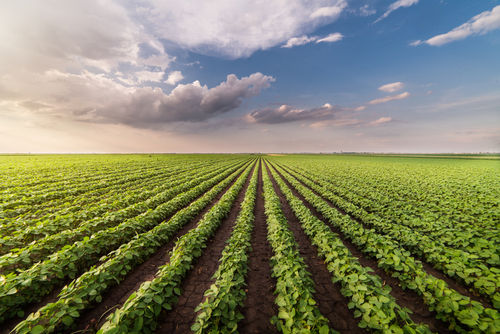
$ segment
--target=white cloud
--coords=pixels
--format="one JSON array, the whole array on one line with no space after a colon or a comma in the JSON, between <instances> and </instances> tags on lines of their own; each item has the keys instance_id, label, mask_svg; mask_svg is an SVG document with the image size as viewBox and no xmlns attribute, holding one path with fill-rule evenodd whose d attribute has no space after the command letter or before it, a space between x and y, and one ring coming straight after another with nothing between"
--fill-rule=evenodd
<instances>
[{"instance_id":1,"label":"white cloud","mask_svg":"<svg viewBox=\"0 0 500 334\"><path fill-rule=\"evenodd\" d=\"M291 48L297 46L304 45L317 40L318 38L317 36L313 36L309 37L305 35L303 36L297 37L293 37L288 40L285 44L280 47L285 48Z\"/></svg>"},{"instance_id":2,"label":"white cloud","mask_svg":"<svg viewBox=\"0 0 500 334\"><path fill-rule=\"evenodd\" d=\"M322 120L332 118L337 113L343 110L342 108L336 107L326 102L323 106L314 108L304 109L297 109L285 104L275 108L266 108L255 110L246 116L246 120L251 123L256 123L275 124L299 121Z\"/></svg>"},{"instance_id":3,"label":"white cloud","mask_svg":"<svg viewBox=\"0 0 500 334\"><path fill-rule=\"evenodd\" d=\"M155 71L139 71L134 73L135 76L138 83L151 82L161 82L161 81L163 77L164 73L162 70L161 72Z\"/></svg>"},{"instance_id":4,"label":"white cloud","mask_svg":"<svg viewBox=\"0 0 500 334\"><path fill-rule=\"evenodd\" d=\"M397 0L389 6L386 12L375 21L375 23L387 17L394 11L400 8L405 7L409 7L418 3L420 1L418 0Z\"/></svg>"},{"instance_id":5,"label":"white cloud","mask_svg":"<svg viewBox=\"0 0 500 334\"><path fill-rule=\"evenodd\" d=\"M364 16L368 16L372 15L376 13L376 10L372 8L367 4L366 4L359 8L359 15Z\"/></svg>"},{"instance_id":6,"label":"white cloud","mask_svg":"<svg viewBox=\"0 0 500 334\"><path fill-rule=\"evenodd\" d=\"M393 82L395 83L391 83L383 85L378 88L378 90L390 93L392 93L402 89L404 86L405 85L401 82Z\"/></svg>"},{"instance_id":7,"label":"white cloud","mask_svg":"<svg viewBox=\"0 0 500 334\"><path fill-rule=\"evenodd\" d=\"M21 0L2 2L0 12L2 51L0 58L0 73L7 73L24 69L33 72L39 72L51 68L65 70L83 66L92 66L108 72L120 62L136 62L138 57L138 45L143 37L140 27L130 20L125 9L110 1L102 1L92 0L81 2L48 0L48 1L32 1Z\"/></svg>"},{"instance_id":8,"label":"white cloud","mask_svg":"<svg viewBox=\"0 0 500 334\"><path fill-rule=\"evenodd\" d=\"M338 33L333 33L326 36L322 38L316 40L316 43L329 42L335 42L339 41L343 39L343 35L342 34L337 32Z\"/></svg>"},{"instance_id":9,"label":"white cloud","mask_svg":"<svg viewBox=\"0 0 500 334\"><path fill-rule=\"evenodd\" d=\"M293 37L288 40L287 43L281 46L283 48L292 48L292 47L304 45L313 42L320 43L324 43L328 42L330 43L339 41L343 39L343 35L340 33L336 32L323 37L315 36L306 36L306 35L298 37Z\"/></svg>"},{"instance_id":10,"label":"white cloud","mask_svg":"<svg viewBox=\"0 0 500 334\"><path fill-rule=\"evenodd\" d=\"M409 97L411 93L407 92L403 92L403 93L396 95L389 96L372 100L368 102L370 105L374 105L384 103L390 102L391 101L405 99Z\"/></svg>"},{"instance_id":11,"label":"white cloud","mask_svg":"<svg viewBox=\"0 0 500 334\"><path fill-rule=\"evenodd\" d=\"M245 99L258 95L264 89L270 86L274 79L259 73L255 73L247 77L238 78L232 74L227 76L227 80L210 89L205 85L201 85L198 81L188 84L176 86L169 94L165 94L160 88L146 87L127 87L120 84L103 74L97 74L86 71L79 74L71 74L53 70L37 75L33 75L30 82L25 82L12 87L13 93L10 98L11 104L16 104L20 110L25 110L35 114L62 119L102 123L124 124L140 128L149 128L160 127L171 122L198 122L233 110L241 105Z\"/></svg>"},{"instance_id":12,"label":"white cloud","mask_svg":"<svg viewBox=\"0 0 500 334\"><path fill-rule=\"evenodd\" d=\"M313 2L306 0L270 1L240 1L224 0L215 2L199 0L187 1L167 0L145 0L141 9L137 14L148 28L156 36L198 53L222 55L231 58L247 57L257 50L263 50L281 44L295 36L307 35L319 26L331 23L337 18L347 5L346 0L321 0Z\"/></svg>"},{"instance_id":13,"label":"white cloud","mask_svg":"<svg viewBox=\"0 0 500 334\"><path fill-rule=\"evenodd\" d=\"M337 5L335 6L321 7L314 11L310 16L312 19L324 17L337 19L340 14L344 8L345 6L346 5L341 6Z\"/></svg>"},{"instance_id":14,"label":"white cloud","mask_svg":"<svg viewBox=\"0 0 500 334\"><path fill-rule=\"evenodd\" d=\"M382 124L387 123L392 121L392 118L390 117L381 117L369 123L369 125L374 126L376 126Z\"/></svg>"},{"instance_id":15,"label":"white cloud","mask_svg":"<svg viewBox=\"0 0 500 334\"><path fill-rule=\"evenodd\" d=\"M175 60L175 57L172 57L162 51L162 52L158 54L154 54L146 58L141 58L137 61L142 65L158 67L163 71L168 67L171 62Z\"/></svg>"},{"instance_id":16,"label":"white cloud","mask_svg":"<svg viewBox=\"0 0 500 334\"><path fill-rule=\"evenodd\" d=\"M470 36L484 34L493 30L500 29L500 5L495 7L490 11L485 11L475 16L465 23L455 28L447 33L438 35L424 41L416 41L409 44L413 46L417 46L423 43L433 46L440 46L448 43L466 38Z\"/></svg>"},{"instance_id":17,"label":"white cloud","mask_svg":"<svg viewBox=\"0 0 500 334\"><path fill-rule=\"evenodd\" d=\"M182 71L174 71L170 73L169 74L167 80L164 82L170 85L174 85L181 81L184 77L181 72Z\"/></svg>"},{"instance_id":18,"label":"white cloud","mask_svg":"<svg viewBox=\"0 0 500 334\"><path fill-rule=\"evenodd\" d=\"M359 125L363 122L357 119L345 118L347 119L339 119L327 120L316 122L310 124L309 127L314 128L335 127L341 127Z\"/></svg>"}]
</instances>

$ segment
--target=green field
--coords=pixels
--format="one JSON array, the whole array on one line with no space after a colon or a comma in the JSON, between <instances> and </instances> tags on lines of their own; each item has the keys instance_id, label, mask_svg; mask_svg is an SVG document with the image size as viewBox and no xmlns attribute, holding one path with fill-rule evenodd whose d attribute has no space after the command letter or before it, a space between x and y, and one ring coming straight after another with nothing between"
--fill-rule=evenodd
<instances>
[{"instance_id":1,"label":"green field","mask_svg":"<svg viewBox=\"0 0 500 334\"><path fill-rule=\"evenodd\" d=\"M182 332L211 333L229 332L254 333L383 333L496 333L500 332L500 160L498 155L371 155L343 154L300 155L200 154L134 154L128 155L0 155L0 333L159 333Z\"/></svg>"}]
</instances>

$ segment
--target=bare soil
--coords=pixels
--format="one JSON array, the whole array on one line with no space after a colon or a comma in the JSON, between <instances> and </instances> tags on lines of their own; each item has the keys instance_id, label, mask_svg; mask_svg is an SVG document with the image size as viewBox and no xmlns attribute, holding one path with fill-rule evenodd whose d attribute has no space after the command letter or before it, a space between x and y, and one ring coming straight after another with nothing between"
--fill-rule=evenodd
<instances>
[{"instance_id":1,"label":"bare soil","mask_svg":"<svg viewBox=\"0 0 500 334\"><path fill-rule=\"evenodd\" d=\"M333 232L337 234L343 243L349 250L354 257L356 257L363 266L371 268L375 274L379 276L385 284L391 286L391 294L400 306L408 308L413 313L409 315L415 323L422 323L427 324L432 331L442 333L452 333L448 328L447 324L440 320L436 319L436 313L430 311L423 301L422 297L413 291L409 290L404 290L400 285L398 279L391 276L382 269L378 267L377 261L364 255L352 242L345 237L341 231L327 222L328 220L321 215L301 194L297 192L295 188L284 178L283 179L292 191L316 217L324 222ZM279 175L283 177L281 173L277 171ZM335 208L330 202L328 203ZM301 184L307 187L304 183Z\"/></svg>"},{"instance_id":2,"label":"bare soil","mask_svg":"<svg viewBox=\"0 0 500 334\"><path fill-rule=\"evenodd\" d=\"M190 333L190 328L196 318L195 308L204 300L204 293L214 281L212 277L218 268L220 259L227 240L230 236L239 213L251 176L250 174L232 206L228 216L224 218L213 237L207 241L206 247L201 256L197 259L189 272L182 282L181 289L181 295L179 296L177 305L170 311L162 311L159 317L157 333Z\"/></svg>"},{"instance_id":3,"label":"bare soil","mask_svg":"<svg viewBox=\"0 0 500 334\"><path fill-rule=\"evenodd\" d=\"M457 280L448 276L440 270L435 268L423 258L412 253L413 257L421 262L424 268L427 273L446 282L449 286L451 288L463 295L482 304L485 308L492 308L491 302L486 298L465 285ZM358 218L351 215L340 208L336 206L329 200L323 197L312 189L296 178L294 178L304 186L308 188L328 203L332 207L344 215L346 215L366 228L371 228ZM313 182L319 185L315 180L309 179ZM285 170L288 168L284 168Z\"/></svg>"},{"instance_id":4,"label":"bare soil","mask_svg":"<svg viewBox=\"0 0 500 334\"><path fill-rule=\"evenodd\" d=\"M103 301L93 308L81 313L76 330L86 330L86 333L96 332L101 325L105 322L107 315L123 305L130 295L138 289L143 282L154 279L159 267L169 262L170 252L178 239L196 226L201 219L236 181L241 172L223 191L218 194L212 202L208 205L192 220L181 228L173 238L167 243L161 247L149 258L143 263L131 271L121 283L109 289L103 297ZM72 333L72 330L67 333Z\"/></svg>"},{"instance_id":5,"label":"bare soil","mask_svg":"<svg viewBox=\"0 0 500 334\"><path fill-rule=\"evenodd\" d=\"M354 318L353 313L347 306L349 300L340 293L340 285L332 283L332 276L328 270L324 261L318 257L318 251L316 246L312 245L308 237L303 230L299 221L276 182L269 173L272 180L274 189L280 200L281 206L290 228L294 235L295 239L299 246L300 255L303 257L314 282L315 290L314 298L322 315L326 317L329 321L329 326L343 333L367 333L367 331L358 327L358 320Z\"/></svg>"},{"instance_id":6,"label":"bare soil","mask_svg":"<svg viewBox=\"0 0 500 334\"><path fill-rule=\"evenodd\" d=\"M244 318L238 325L238 331L243 334L254 333L277 333L276 327L270 323L270 319L277 314L277 307L274 303L275 298L274 293L276 281L271 275L270 259L273 255L271 247L267 239L267 225L264 207L262 172L262 159L261 161L257 189L257 194L256 205L254 211L255 220L251 240L252 249L249 255L249 265L247 277L247 297L242 312Z\"/></svg>"}]
</instances>

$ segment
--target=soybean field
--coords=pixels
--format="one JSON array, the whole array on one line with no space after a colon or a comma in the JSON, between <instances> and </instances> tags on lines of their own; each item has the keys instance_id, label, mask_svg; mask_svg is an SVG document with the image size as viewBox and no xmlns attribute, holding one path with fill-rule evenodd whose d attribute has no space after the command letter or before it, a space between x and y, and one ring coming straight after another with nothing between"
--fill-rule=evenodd
<instances>
[{"instance_id":1,"label":"soybean field","mask_svg":"<svg viewBox=\"0 0 500 334\"><path fill-rule=\"evenodd\" d=\"M129 155L0 155L0 333L386 333L500 333L500 157L477 155L377 155L331 154L301 155L259 154L141 154Z\"/></svg>"}]
</instances>

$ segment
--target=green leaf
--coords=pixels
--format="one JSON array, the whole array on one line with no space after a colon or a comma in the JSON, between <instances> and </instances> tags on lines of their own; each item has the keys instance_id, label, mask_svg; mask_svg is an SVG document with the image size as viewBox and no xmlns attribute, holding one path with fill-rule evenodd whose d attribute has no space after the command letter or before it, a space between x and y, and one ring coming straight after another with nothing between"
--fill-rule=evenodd
<instances>
[{"instance_id":1,"label":"green leaf","mask_svg":"<svg viewBox=\"0 0 500 334\"><path fill-rule=\"evenodd\" d=\"M329 332L329 327L327 325L323 325L319 330L319 334L328 334Z\"/></svg>"},{"instance_id":2,"label":"green leaf","mask_svg":"<svg viewBox=\"0 0 500 334\"><path fill-rule=\"evenodd\" d=\"M69 316L66 316L62 318L62 322L67 326L71 326L73 323L73 318Z\"/></svg>"},{"instance_id":3,"label":"green leaf","mask_svg":"<svg viewBox=\"0 0 500 334\"><path fill-rule=\"evenodd\" d=\"M42 325L38 325L36 326L31 330L30 334L40 334L44 332L45 330L45 329Z\"/></svg>"},{"instance_id":4,"label":"green leaf","mask_svg":"<svg viewBox=\"0 0 500 334\"><path fill-rule=\"evenodd\" d=\"M156 303L161 305L163 301L163 298L159 295L155 295L154 294L153 299Z\"/></svg>"}]
</instances>

